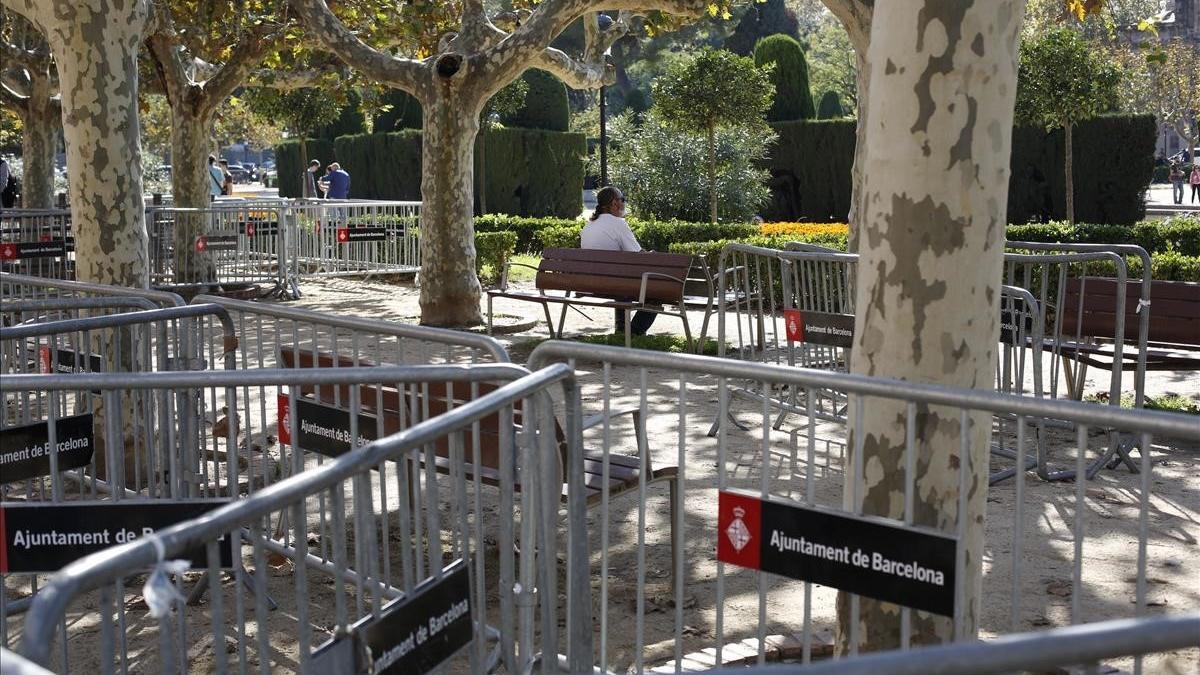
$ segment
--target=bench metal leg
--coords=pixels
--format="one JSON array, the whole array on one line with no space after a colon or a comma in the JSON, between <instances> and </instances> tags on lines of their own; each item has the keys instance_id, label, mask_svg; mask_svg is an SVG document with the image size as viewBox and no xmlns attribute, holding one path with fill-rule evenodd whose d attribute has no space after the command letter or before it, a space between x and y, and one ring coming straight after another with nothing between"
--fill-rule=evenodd
<instances>
[{"instance_id":1,"label":"bench metal leg","mask_svg":"<svg viewBox=\"0 0 1200 675\"><path fill-rule=\"evenodd\" d=\"M564 331L565 331L565 318L568 311L572 306L568 303L563 302L561 311L557 338L561 339Z\"/></svg>"},{"instance_id":2,"label":"bench metal leg","mask_svg":"<svg viewBox=\"0 0 1200 675\"><path fill-rule=\"evenodd\" d=\"M493 297L488 293L487 304L487 336L493 336Z\"/></svg>"},{"instance_id":3,"label":"bench metal leg","mask_svg":"<svg viewBox=\"0 0 1200 675\"><path fill-rule=\"evenodd\" d=\"M556 333L553 322L549 304L543 301L542 304L551 338L561 337Z\"/></svg>"}]
</instances>

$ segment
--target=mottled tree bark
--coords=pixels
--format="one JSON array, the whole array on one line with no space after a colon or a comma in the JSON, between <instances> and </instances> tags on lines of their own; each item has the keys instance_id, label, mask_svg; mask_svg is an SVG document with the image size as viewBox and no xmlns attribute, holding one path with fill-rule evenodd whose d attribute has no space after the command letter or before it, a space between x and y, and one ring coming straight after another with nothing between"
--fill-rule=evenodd
<instances>
[{"instance_id":1,"label":"mottled tree bark","mask_svg":"<svg viewBox=\"0 0 1200 675\"><path fill-rule=\"evenodd\" d=\"M184 208L206 208L211 202L210 177L207 160L211 145L212 118L211 113L182 104L172 108L171 144L172 152L172 194L175 205ZM196 238L207 233L208 219L197 214L188 217L179 213L174 219L174 268L176 281L182 283L208 283L216 281L216 267L211 253L195 250Z\"/></svg>"},{"instance_id":2,"label":"mottled tree bark","mask_svg":"<svg viewBox=\"0 0 1200 675\"><path fill-rule=\"evenodd\" d=\"M1025 0L890 0L877 6L869 53L872 65L862 205L861 240L853 373L981 389L991 387L996 354L1006 204L1019 38ZM965 517L965 597L960 598L964 639L975 635L978 625L991 415L969 414L963 430L958 410L918 405L916 420L916 467L913 522L953 533ZM875 398L868 400L860 417L852 400L849 448L861 441L863 474L847 484L844 505L869 513L902 519L905 500L905 404ZM862 597L857 633L859 650L885 649L899 645L900 608ZM941 642L952 638L951 620L913 611L913 643ZM852 620L848 596L839 596L839 649L848 650ZM967 463L966 513L959 514L959 467ZM960 433L967 436L968 457L960 456Z\"/></svg>"},{"instance_id":3,"label":"mottled tree bark","mask_svg":"<svg viewBox=\"0 0 1200 675\"><path fill-rule=\"evenodd\" d=\"M475 272L476 255L473 233L474 147L481 105L477 102L464 101L447 82L431 104L423 105L422 184L422 235L420 240L422 261L420 299L422 323L433 325L469 325L481 322L480 305L481 287Z\"/></svg>"},{"instance_id":4,"label":"mottled tree bark","mask_svg":"<svg viewBox=\"0 0 1200 675\"><path fill-rule=\"evenodd\" d=\"M83 281L144 288L148 282L147 245L142 188L140 138L137 111L137 55L150 11L146 0L3 0L3 4L26 17L42 31L54 55L60 81L68 173L71 179L70 197L76 248L76 277Z\"/></svg>"},{"instance_id":5,"label":"mottled tree bark","mask_svg":"<svg viewBox=\"0 0 1200 675\"><path fill-rule=\"evenodd\" d=\"M55 160L62 121L62 109L59 101L52 91L48 78L34 77L31 81L30 95L25 102L24 112L21 116L24 127L22 141L22 152L24 163L24 173L22 183L22 207L48 209L54 207L54 176Z\"/></svg>"}]
</instances>

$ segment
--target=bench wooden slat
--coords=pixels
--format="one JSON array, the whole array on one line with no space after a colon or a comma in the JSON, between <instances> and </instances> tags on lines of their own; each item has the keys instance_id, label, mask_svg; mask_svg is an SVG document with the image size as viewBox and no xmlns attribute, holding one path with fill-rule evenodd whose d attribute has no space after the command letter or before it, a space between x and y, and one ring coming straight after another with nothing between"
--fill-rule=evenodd
<instances>
[{"instance_id":1,"label":"bench wooden slat","mask_svg":"<svg viewBox=\"0 0 1200 675\"><path fill-rule=\"evenodd\" d=\"M1081 335L1087 337L1114 338L1117 321L1116 305L1119 288L1115 278L1069 278L1064 289L1062 335L1067 336ZM1149 329L1148 338L1149 342L1200 346L1200 284L1187 282L1152 281ZM1129 342L1137 342L1140 319L1137 309L1141 293L1141 281L1127 280L1125 287L1125 328L1124 339Z\"/></svg>"},{"instance_id":2,"label":"bench wooden slat","mask_svg":"<svg viewBox=\"0 0 1200 675\"><path fill-rule=\"evenodd\" d=\"M676 254L657 252L633 252L592 249L547 248L542 252L542 260L555 260L616 263L628 262L631 256L635 256L639 260L644 260L647 265L660 265L674 267L687 267L691 265L692 256L684 254Z\"/></svg>"},{"instance_id":3,"label":"bench wooden slat","mask_svg":"<svg viewBox=\"0 0 1200 675\"><path fill-rule=\"evenodd\" d=\"M614 299L635 300L639 297L642 285L641 277L635 278L601 277L583 274L554 273L550 274L539 272L536 278L536 285L541 290L576 292ZM647 302L678 303L683 296L683 284L669 280L651 279L646 282L646 293L645 298Z\"/></svg>"},{"instance_id":4,"label":"bench wooden slat","mask_svg":"<svg viewBox=\"0 0 1200 675\"><path fill-rule=\"evenodd\" d=\"M543 259L539 268L539 272L578 274L586 274L606 277L629 278L640 280L643 274L648 272L686 279L690 266L680 266L645 264L634 264L628 261L620 262L578 261L552 260Z\"/></svg>"}]
</instances>

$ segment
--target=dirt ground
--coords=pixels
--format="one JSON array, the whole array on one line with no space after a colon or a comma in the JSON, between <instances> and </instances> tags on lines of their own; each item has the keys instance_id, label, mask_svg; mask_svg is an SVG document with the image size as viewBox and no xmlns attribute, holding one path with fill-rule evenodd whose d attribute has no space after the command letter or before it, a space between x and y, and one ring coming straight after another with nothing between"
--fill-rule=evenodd
<instances>
[{"instance_id":1,"label":"dirt ground","mask_svg":"<svg viewBox=\"0 0 1200 675\"><path fill-rule=\"evenodd\" d=\"M678 595L673 579L667 484L650 484L642 510L637 492L613 497L607 519L593 509L590 514L593 598L600 598L602 564L607 566L606 599L596 600L594 642L607 668L620 673L640 661L648 668L714 645L719 636L725 644L758 636L760 616L765 616L765 635L802 633L808 606L814 635L828 634L835 625L835 590L776 577L765 578L727 566L720 572L714 557L717 483L723 470L728 486L757 490L765 484L772 495L803 500L810 471L816 504L840 505L843 484L844 428L838 423L818 423L812 467L806 462L807 419L789 415L778 431L765 431L760 404L739 399L730 408L742 428L726 423L724 449L707 433L718 412L717 382L711 377L688 378L684 400L680 401L678 374L618 367L608 373L612 409L640 403L643 381L649 410L648 445L654 466L683 465L683 584ZM1082 581L1077 600L1072 587L1076 501L1074 482L1045 482L1027 473L1021 529L1016 528L1016 483L1011 479L989 488L986 526L981 637L1071 624L1073 600L1079 602L1079 622L1135 616L1140 476L1119 468L1102 471L1086 484ZM1200 448L1160 439L1150 454L1154 465L1149 516L1148 615L1200 611ZM303 298L289 305L342 315L408 321L419 314L416 288L353 280L305 281ZM269 590L293 624L272 622L270 643L276 672L296 670L292 573L285 569L270 576ZM138 606L137 589L129 592L129 646L135 651L157 648L153 622ZM1200 399L1200 378L1194 373L1150 373L1147 394L1175 393ZM315 572L310 575L312 624L327 630L332 623L332 580ZM611 332L612 312L590 309L567 313L566 336ZM1073 466L1076 451L1074 432L1048 430L1043 438L1054 468ZM1197 672L1200 648L1146 659L1146 672ZM580 363L584 415L600 411L604 393L604 372ZM93 600L77 605L69 631L74 653L84 653L99 630L86 614ZM520 333L498 336L517 363L523 363L535 343L548 336L544 322ZM186 671L205 672L213 668L211 639L202 644L203 616L192 628ZM501 300L495 311L513 317L542 318L539 305ZM610 429L615 452L636 452L627 417ZM493 490L484 492L485 526L501 517ZM678 319L660 316L651 333L682 333ZM1092 370L1085 391L1106 391L1108 374ZM11 598L28 594L27 582L10 577L6 582ZM134 659L131 672L152 672L154 664ZM72 660L72 672L84 672L95 664ZM584 436L590 448L601 442L599 430ZM1088 448L1095 453L1107 439L1092 436ZM993 457L992 470L1007 467L1010 461ZM490 568L496 559L494 541L486 555ZM10 625L9 640L20 633L19 620ZM257 635L257 625L248 619L247 636ZM237 593L225 593L228 612ZM637 593L639 576L644 576L645 593ZM1113 665L1130 668L1133 661L1115 661ZM698 329L702 317L695 313L692 326ZM1012 440L1006 427L996 436ZM639 548L639 527L646 545Z\"/></svg>"}]
</instances>

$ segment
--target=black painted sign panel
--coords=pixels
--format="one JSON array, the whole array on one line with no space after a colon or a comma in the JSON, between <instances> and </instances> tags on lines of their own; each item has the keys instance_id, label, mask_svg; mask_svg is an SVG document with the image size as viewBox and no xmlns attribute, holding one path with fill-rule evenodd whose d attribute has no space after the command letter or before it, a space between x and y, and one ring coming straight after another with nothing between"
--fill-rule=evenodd
<instances>
[{"instance_id":1,"label":"black painted sign panel","mask_svg":"<svg viewBox=\"0 0 1200 675\"><path fill-rule=\"evenodd\" d=\"M195 246L196 252L215 251L213 252L237 251L240 235L235 234L210 234L197 237Z\"/></svg>"},{"instance_id":2,"label":"black painted sign panel","mask_svg":"<svg viewBox=\"0 0 1200 675\"><path fill-rule=\"evenodd\" d=\"M78 502L62 504L33 503L0 505L0 573L51 573L82 557L109 547L128 542L174 524L195 518L228 502L224 500L167 501L131 500L122 502ZM207 560L204 545L172 558L189 560L194 567L207 567ZM219 542L220 565L224 568L232 567L232 547L227 534Z\"/></svg>"},{"instance_id":3,"label":"black painted sign panel","mask_svg":"<svg viewBox=\"0 0 1200 675\"><path fill-rule=\"evenodd\" d=\"M296 399L297 419L297 437L293 443L289 418L288 397L280 394L278 402L278 435L281 443L294 446L302 450L314 452L330 457L337 457L352 450L351 416L349 411L337 407L324 405L303 397ZM361 412L358 416L358 442L356 448L378 439L376 416Z\"/></svg>"},{"instance_id":4,"label":"black painted sign panel","mask_svg":"<svg viewBox=\"0 0 1200 675\"><path fill-rule=\"evenodd\" d=\"M852 348L854 328L854 315L790 309L784 311L785 328L788 341L845 348Z\"/></svg>"},{"instance_id":5,"label":"black painted sign panel","mask_svg":"<svg viewBox=\"0 0 1200 675\"><path fill-rule=\"evenodd\" d=\"M850 514L763 499L738 492L721 491L719 501L717 557L724 562L823 585L936 614L953 616L955 602L956 538L924 528L906 527Z\"/></svg>"},{"instance_id":6,"label":"black painted sign panel","mask_svg":"<svg viewBox=\"0 0 1200 675\"><path fill-rule=\"evenodd\" d=\"M49 345L41 345L39 349L39 372L43 374L58 373L71 374L88 372L93 373L103 372L103 361L101 356L97 354L81 354L73 350L59 347L55 352Z\"/></svg>"},{"instance_id":7,"label":"black painted sign panel","mask_svg":"<svg viewBox=\"0 0 1200 675\"><path fill-rule=\"evenodd\" d=\"M49 431L48 421L34 424L10 427L0 430L0 484L51 475ZM93 416L91 413L58 419L55 423L58 471L62 471L84 467L89 464L94 453Z\"/></svg>"},{"instance_id":8,"label":"black painted sign panel","mask_svg":"<svg viewBox=\"0 0 1200 675\"><path fill-rule=\"evenodd\" d=\"M387 232L386 228L379 228L363 227L361 228L338 228L336 234L338 243L347 243L367 241L384 241L387 236Z\"/></svg>"},{"instance_id":9,"label":"black painted sign panel","mask_svg":"<svg viewBox=\"0 0 1200 675\"><path fill-rule=\"evenodd\" d=\"M369 661L358 670L379 675L393 675L429 672L471 643L473 635L470 602L469 568L461 558L446 569L441 579L429 581L416 588L411 596L397 600L385 608L378 619L369 619L355 626L353 633L363 647L359 652Z\"/></svg>"}]
</instances>

